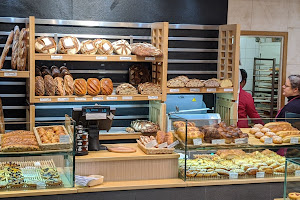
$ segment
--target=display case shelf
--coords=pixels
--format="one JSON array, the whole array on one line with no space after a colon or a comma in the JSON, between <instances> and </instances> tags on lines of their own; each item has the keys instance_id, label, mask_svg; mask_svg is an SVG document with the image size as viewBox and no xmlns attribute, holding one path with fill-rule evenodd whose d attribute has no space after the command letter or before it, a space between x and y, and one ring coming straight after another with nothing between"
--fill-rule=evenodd
<instances>
[{"instance_id":1,"label":"display case shelf","mask_svg":"<svg viewBox=\"0 0 300 200\"><path fill-rule=\"evenodd\" d=\"M23 71L11 70L7 70L3 69L1 70L0 71L0 77L3 78L29 78L29 71Z\"/></svg>"},{"instance_id":2,"label":"display case shelf","mask_svg":"<svg viewBox=\"0 0 300 200\"><path fill-rule=\"evenodd\" d=\"M227 88L210 88L203 87L199 88L167 88L167 93L171 94L186 93L233 93L234 90L233 87Z\"/></svg>"}]
</instances>

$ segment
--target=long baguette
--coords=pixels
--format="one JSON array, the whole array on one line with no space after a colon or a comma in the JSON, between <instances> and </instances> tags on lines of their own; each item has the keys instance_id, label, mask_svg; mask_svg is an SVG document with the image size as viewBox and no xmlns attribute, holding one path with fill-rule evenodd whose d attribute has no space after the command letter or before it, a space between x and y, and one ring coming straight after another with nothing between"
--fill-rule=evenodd
<instances>
[{"instance_id":1,"label":"long baguette","mask_svg":"<svg viewBox=\"0 0 300 200\"><path fill-rule=\"evenodd\" d=\"M2 54L0 60L0 69L2 69L5 61L5 59L9 51L9 48L13 40L14 32L13 30L12 30L9 35L6 42L5 46L2 52Z\"/></svg>"}]
</instances>

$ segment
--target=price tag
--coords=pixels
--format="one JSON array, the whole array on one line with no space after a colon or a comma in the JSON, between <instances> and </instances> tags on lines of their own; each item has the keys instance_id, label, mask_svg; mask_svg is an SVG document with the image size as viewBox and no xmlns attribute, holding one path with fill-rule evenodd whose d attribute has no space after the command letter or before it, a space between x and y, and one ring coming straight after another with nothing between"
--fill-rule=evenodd
<instances>
[{"instance_id":1,"label":"price tag","mask_svg":"<svg viewBox=\"0 0 300 200\"><path fill-rule=\"evenodd\" d=\"M234 172L229 172L229 179L238 179L238 173Z\"/></svg>"},{"instance_id":2,"label":"price tag","mask_svg":"<svg viewBox=\"0 0 300 200\"><path fill-rule=\"evenodd\" d=\"M202 145L202 139L200 138L196 139L193 139L193 144L196 145Z\"/></svg>"},{"instance_id":3,"label":"price tag","mask_svg":"<svg viewBox=\"0 0 300 200\"><path fill-rule=\"evenodd\" d=\"M216 140L212 140L212 144L217 144L217 145L221 144L225 144L225 139L214 139Z\"/></svg>"},{"instance_id":4,"label":"price tag","mask_svg":"<svg viewBox=\"0 0 300 200\"><path fill-rule=\"evenodd\" d=\"M34 166L36 167L40 167L41 165L41 163L37 161L38 162L34 162Z\"/></svg>"},{"instance_id":5,"label":"price tag","mask_svg":"<svg viewBox=\"0 0 300 200\"><path fill-rule=\"evenodd\" d=\"M17 76L17 72L4 72L4 76L10 77Z\"/></svg>"},{"instance_id":6,"label":"price tag","mask_svg":"<svg viewBox=\"0 0 300 200\"><path fill-rule=\"evenodd\" d=\"M120 57L120 60L131 60L133 58L129 57Z\"/></svg>"},{"instance_id":7,"label":"price tag","mask_svg":"<svg viewBox=\"0 0 300 200\"><path fill-rule=\"evenodd\" d=\"M86 98L84 97L75 97L75 100L78 101L86 101Z\"/></svg>"},{"instance_id":8,"label":"price tag","mask_svg":"<svg viewBox=\"0 0 300 200\"><path fill-rule=\"evenodd\" d=\"M69 135L60 135L59 140L60 143L66 143L70 142L70 138Z\"/></svg>"},{"instance_id":9,"label":"price tag","mask_svg":"<svg viewBox=\"0 0 300 200\"><path fill-rule=\"evenodd\" d=\"M224 88L224 92L232 92L233 90L233 88Z\"/></svg>"},{"instance_id":10,"label":"price tag","mask_svg":"<svg viewBox=\"0 0 300 200\"><path fill-rule=\"evenodd\" d=\"M167 142L165 142L163 143L158 145L158 148L166 148L168 146Z\"/></svg>"},{"instance_id":11,"label":"price tag","mask_svg":"<svg viewBox=\"0 0 300 200\"><path fill-rule=\"evenodd\" d=\"M300 170L295 170L295 176L300 176Z\"/></svg>"},{"instance_id":12,"label":"price tag","mask_svg":"<svg viewBox=\"0 0 300 200\"><path fill-rule=\"evenodd\" d=\"M273 143L273 139L271 138L265 138L264 143L265 144L272 144Z\"/></svg>"},{"instance_id":13,"label":"price tag","mask_svg":"<svg viewBox=\"0 0 300 200\"><path fill-rule=\"evenodd\" d=\"M207 92L216 92L216 88L207 88Z\"/></svg>"},{"instance_id":14,"label":"price tag","mask_svg":"<svg viewBox=\"0 0 300 200\"><path fill-rule=\"evenodd\" d=\"M101 101L105 99L102 97L93 97L93 100Z\"/></svg>"},{"instance_id":15,"label":"price tag","mask_svg":"<svg viewBox=\"0 0 300 200\"><path fill-rule=\"evenodd\" d=\"M37 189L45 189L46 187L46 186L45 182L39 181L37 183Z\"/></svg>"},{"instance_id":16,"label":"price tag","mask_svg":"<svg viewBox=\"0 0 300 200\"><path fill-rule=\"evenodd\" d=\"M156 140L152 140L144 146L147 148L152 148L156 146L157 145L157 141Z\"/></svg>"},{"instance_id":17,"label":"price tag","mask_svg":"<svg viewBox=\"0 0 300 200\"><path fill-rule=\"evenodd\" d=\"M117 97L107 97L107 100L117 100Z\"/></svg>"},{"instance_id":18,"label":"price tag","mask_svg":"<svg viewBox=\"0 0 300 200\"><path fill-rule=\"evenodd\" d=\"M51 101L51 98L40 98L40 102L47 102Z\"/></svg>"},{"instance_id":19,"label":"price tag","mask_svg":"<svg viewBox=\"0 0 300 200\"><path fill-rule=\"evenodd\" d=\"M265 172L257 172L256 174L256 178L264 178L265 176Z\"/></svg>"},{"instance_id":20,"label":"price tag","mask_svg":"<svg viewBox=\"0 0 300 200\"><path fill-rule=\"evenodd\" d=\"M148 99L153 100L154 99L158 99L158 96L148 96Z\"/></svg>"},{"instance_id":21,"label":"price tag","mask_svg":"<svg viewBox=\"0 0 300 200\"><path fill-rule=\"evenodd\" d=\"M155 57L145 57L145 60L150 61L154 61L155 59Z\"/></svg>"},{"instance_id":22,"label":"price tag","mask_svg":"<svg viewBox=\"0 0 300 200\"><path fill-rule=\"evenodd\" d=\"M298 144L299 142L299 138L297 137L291 137L290 139L290 143L293 144Z\"/></svg>"},{"instance_id":23,"label":"price tag","mask_svg":"<svg viewBox=\"0 0 300 200\"><path fill-rule=\"evenodd\" d=\"M190 92L200 92L200 88L190 88Z\"/></svg>"},{"instance_id":24,"label":"price tag","mask_svg":"<svg viewBox=\"0 0 300 200\"><path fill-rule=\"evenodd\" d=\"M248 138L237 138L239 139L235 139L235 144L248 144Z\"/></svg>"},{"instance_id":25,"label":"price tag","mask_svg":"<svg viewBox=\"0 0 300 200\"><path fill-rule=\"evenodd\" d=\"M69 98L59 98L56 100L61 101L69 101Z\"/></svg>"},{"instance_id":26,"label":"price tag","mask_svg":"<svg viewBox=\"0 0 300 200\"><path fill-rule=\"evenodd\" d=\"M96 60L107 60L107 57L105 56L96 56Z\"/></svg>"},{"instance_id":27,"label":"price tag","mask_svg":"<svg viewBox=\"0 0 300 200\"><path fill-rule=\"evenodd\" d=\"M179 89L170 89L170 92L174 92L175 93L179 92Z\"/></svg>"},{"instance_id":28,"label":"price tag","mask_svg":"<svg viewBox=\"0 0 300 200\"><path fill-rule=\"evenodd\" d=\"M51 59L63 59L63 56L61 56L51 55Z\"/></svg>"},{"instance_id":29,"label":"price tag","mask_svg":"<svg viewBox=\"0 0 300 200\"><path fill-rule=\"evenodd\" d=\"M124 96L123 95L122 100L132 100L134 98L131 96Z\"/></svg>"},{"instance_id":30,"label":"price tag","mask_svg":"<svg viewBox=\"0 0 300 200\"><path fill-rule=\"evenodd\" d=\"M177 139L176 141L170 144L170 146L169 144L167 148L173 148L180 143L179 142Z\"/></svg>"}]
</instances>

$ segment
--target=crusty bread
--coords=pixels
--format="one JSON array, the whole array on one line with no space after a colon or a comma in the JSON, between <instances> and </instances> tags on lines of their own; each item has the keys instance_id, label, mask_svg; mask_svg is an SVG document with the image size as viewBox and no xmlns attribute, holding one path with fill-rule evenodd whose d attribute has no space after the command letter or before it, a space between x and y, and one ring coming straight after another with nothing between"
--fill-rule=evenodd
<instances>
[{"instance_id":1,"label":"crusty bread","mask_svg":"<svg viewBox=\"0 0 300 200\"><path fill-rule=\"evenodd\" d=\"M43 53L52 54L56 53L57 49L57 46L55 41L54 38L45 36L40 37L36 38L35 43L35 48L36 52Z\"/></svg>"},{"instance_id":2,"label":"crusty bread","mask_svg":"<svg viewBox=\"0 0 300 200\"><path fill-rule=\"evenodd\" d=\"M111 55L113 52L113 47L110 41L103 39L95 39L94 42L97 48L97 54L104 55Z\"/></svg>"},{"instance_id":3,"label":"crusty bread","mask_svg":"<svg viewBox=\"0 0 300 200\"><path fill-rule=\"evenodd\" d=\"M59 40L59 52L64 54L68 54L72 55L77 53L80 49L80 41L75 37L69 36L65 36Z\"/></svg>"},{"instance_id":4,"label":"crusty bread","mask_svg":"<svg viewBox=\"0 0 300 200\"><path fill-rule=\"evenodd\" d=\"M100 83L99 79L95 78L89 78L87 81L87 91L89 95L95 96L99 94L100 92Z\"/></svg>"},{"instance_id":5,"label":"crusty bread","mask_svg":"<svg viewBox=\"0 0 300 200\"><path fill-rule=\"evenodd\" d=\"M100 81L100 93L104 95L111 95L113 91L113 83L111 79L109 78L102 78Z\"/></svg>"},{"instance_id":6,"label":"crusty bread","mask_svg":"<svg viewBox=\"0 0 300 200\"><path fill-rule=\"evenodd\" d=\"M181 88L185 87L185 83L181 80L179 79L173 78L167 81L167 87L172 88Z\"/></svg>"},{"instance_id":7,"label":"crusty bread","mask_svg":"<svg viewBox=\"0 0 300 200\"><path fill-rule=\"evenodd\" d=\"M92 40L84 40L86 41L82 41L81 44L80 50L82 54L89 54L93 55L96 54L97 50L97 48L94 41Z\"/></svg>"},{"instance_id":8,"label":"crusty bread","mask_svg":"<svg viewBox=\"0 0 300 200\"><path fill-rule=\"evenodd\" d=\"M55 96L55 91L56 85L54 79L51 77L53 76L47 75L44 77L45 91L45 95L50 96Z\"/></svg>"},{"instance_id":9,"label":"crusty bread","mask_svg":"<svg viewBox=\"0 0 300 200\"><path fill-rule=\"evenodd\" d=\"M2 69L5 61L5 59L8 53L9 49L14 37L13 38L14 34L14 31L11 31L8 37L4 48L1 55L0 62L0 69Z\"/></svg>"},{"instance_id":10,"label":"crusty bread","mask_svg":"<svg viewBox=\"0 0 300 200\"><path fill-rule=\"evenodd\" d=\"M45 92L44 80L42 76L36 76L35 79L35 92L36 96L42 96L46 93Z\"/></svg>"},{"instance_id":11,"label":"crusty bread","mask_svg":"<svg viewBox=\"0 0 300 200\"><path fill-rule=\"evenodd\" d=\"M119 55L130 55L131 53L131 47L127 41L125 40L119 40L117 41L116 41L112 43L114 50L115 53Z\"/></svg>"},{"instance_id":12,"label":"crusty bread","mask_svg":"<svg viewBox=\"0 0 300 200\"><path fill-rule=\"evenodd\" d=\"M81 96L86 95L87 91L87 83L85 79L79 78L80 79L75 79L74 82L74 91L76 95Z\"/></svg>"},{"instance_id":13,"label":"crusty bread","mask_svg":"<svg viewBox=\"0 0 300 200\"><path fill-rule=\"evenodd\" d=\"M11 68L15 70L17 69L17 65L18 51L19 39L20 31L19 26L15 26L14 29L14 35L12 47L11 65Z\"/></svg>"}]
</instances>

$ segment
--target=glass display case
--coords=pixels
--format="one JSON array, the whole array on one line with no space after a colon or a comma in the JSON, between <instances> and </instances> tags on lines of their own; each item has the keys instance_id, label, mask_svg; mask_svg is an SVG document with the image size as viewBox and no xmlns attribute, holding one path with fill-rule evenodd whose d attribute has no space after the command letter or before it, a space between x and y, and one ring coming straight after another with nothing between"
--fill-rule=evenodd
<instances>
[{"instance_id":1,"label":"glass display case","mask_svg":"<svg viewBox=\"0 0 300 200\"><path fill-rule=\"evenodd\" d=\"M193 114L186 115L172 114L169 118L170 130L179 143L176 147L176 152L180 154L179 165L179 176L186 181L198 181L228 179L262 178L285 177L285 168L289 172L288 176L295 176L298 169L297 165L292 163L285 165L286 156L294 157L294 151L297 150L300 135L300 131L295 128L292 123L286 122L277 122L273 119L263 119L262 124L254 124L252 128L239 128L236 126L237 120L232 120L227 124L220 119L217 115L198 114L192 115ZM251 121L258 122L253 119Z\"/></svg>"},{"instance_id":2,"label":"glass display case","mask_svg":"<svg viewBox=\"0 0 300 200\"><path fill-rule=\"evenodd\" d=\"M46 122L36 122L33 130L27 130L30 124L25 122L5 123L5 133L1 134L0 167L0 191L29 190L42 189L65 188L74 187L74 172L75 168L74 151L74 132L75 124L73 120L66 117L66 121Z\"/></svg>"},{"instance_id":3,"label":"glass display case","mask_svg":"<svg viewBox=\"0 0 300 200\"><path fill-rule=\"evenodd\" d=\"M289 165L293 164L293 165L297 166L296 169L294 176L291 176L288 170L285 173L284 190L284 194L283 198L286 200L289 200L300 199L300 152L298 149L291 152L293 157L294 156L296 156L292 158L288 157L286 160L286 166Z\"/></svg>"}]
</instances>

